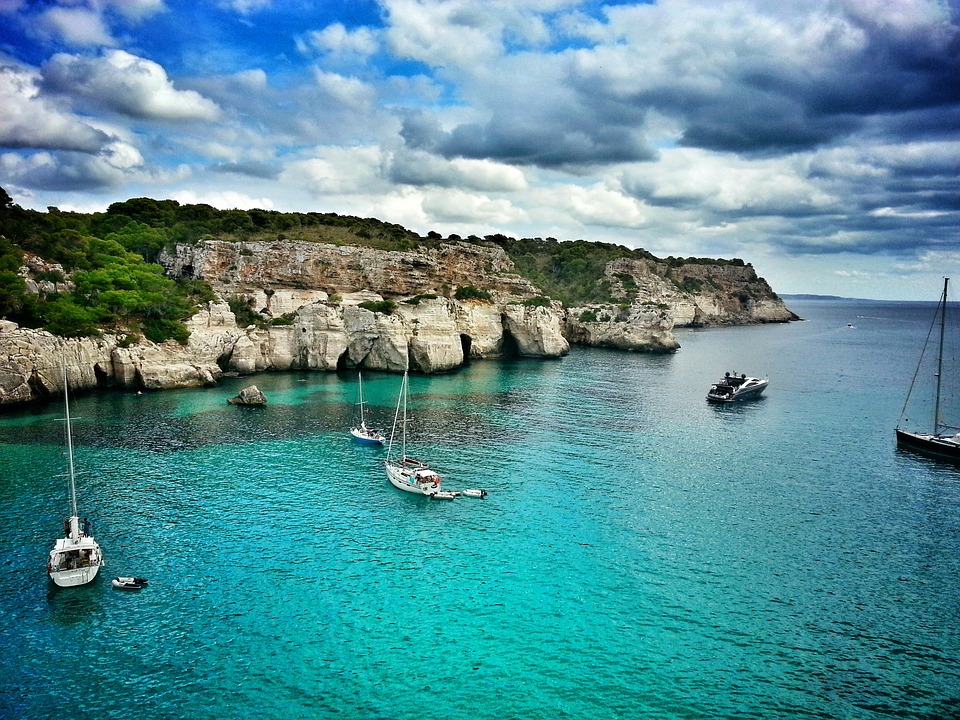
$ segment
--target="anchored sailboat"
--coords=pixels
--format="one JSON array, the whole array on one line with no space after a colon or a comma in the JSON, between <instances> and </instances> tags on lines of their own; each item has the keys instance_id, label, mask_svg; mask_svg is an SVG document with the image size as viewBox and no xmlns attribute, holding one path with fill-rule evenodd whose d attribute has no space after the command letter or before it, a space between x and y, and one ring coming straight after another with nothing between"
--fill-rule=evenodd
<instances>
[{"instance_id":1,"label":"anchored sailboat","mask_svg":"<svg viewBox=\"0 0 960 720\"><path fill-rule=\"evenodd\" d=\"M459 494L442 490L440 476L425 462L411 458L406 455L406 430L408 421L407 410L408 374L404 372L393 428L390 439L385 466L387 476L392 485L401 490L438 499L452 499ZM400 429L399 447L400 453L398 457L393 456L398 425Z\"/></svg>"},{"instance_id":2,"label":"anchored sailboat","mask_svg":"<svg viewBox=\"0 0 960 720\"><path fill-rule=\"evenodd\" d=\"M960 462L960 427L945 423L942 416L942 399L944 392L944 343L946 332L947 297L949 278L944 278L943 290L934 319L934 323L939 316L939 334L932 432L909 430L901 427L913 389L923 361L923 352L907 395L896 431L897 445L902 448L916 451L937 459ZM927 344L934 326L931 324L931 333L928 333Z\"/></svg>"},{"instance_id":3,"label":"anchored sailboat","mask_svg":"<svg viewBox=\"0 0 960 720\"><path fill-rule=\"evenodd\" d=\"M64 361L63 366L63 378L67 453L68 459L71 506L71 516L64 520L64 537L57 540L53 549L49 554L47 573L56 585L63 587L81 586L90 582L96 577L100 567L105 564L100 546L91 534L89 520L79 518L77 506L73 448L66 365Z\"/></svg>"},{"instance_id":4,"label":"anchored sailboat","mask_svg":"<svg viewBox=\"0 0 960 720\"><path fill-rule=\"evenodd\" d=\"M383 445L385 437L382 431L376 428L371 428L366 425L365 418L362 384L362 373L358 373L358 400L357 404L359 417L359 422L352 427L350 432L354 439L363 444Z\"/></svg>"}]
</instances>

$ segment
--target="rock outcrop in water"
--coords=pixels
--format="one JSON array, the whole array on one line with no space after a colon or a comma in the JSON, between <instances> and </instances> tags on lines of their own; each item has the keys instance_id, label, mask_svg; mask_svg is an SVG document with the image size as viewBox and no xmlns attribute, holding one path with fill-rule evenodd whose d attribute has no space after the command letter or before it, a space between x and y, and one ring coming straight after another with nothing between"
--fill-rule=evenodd
<instances>
[{"instance_id":1,"label":"rock outcrop in water","mask_svg":"<svg viewBox=\"0 0 960 720\"><path fill-rule=\"evenodd\" d=\"M261 407L266 405L267 399L262 391L256 385L252 385L244 388L234 397L227 400L229 404L254 407Z\"/></svg>"},{"instance_id":2,"label":"rock outcrop in water","mask_svg":"<svg viewBox=\"0 0 960 720\"><path fill-rule=\"evenodd\" d=\"M66 359L70 388L109 387L155 389L215 384L223 371L247 373L268 370L362 368L399 372L408 369L428 373L449 371L472 359L518 356L556 358L566 354L571 343L645 352L669 352L678 349L673 327L786 321L797 319L749 265L668 262L640 259L616 259L605 268L616 302L563 309L517 272L502 248L463 242L399 251L303 242L230 242L210 240L196 245L180 245L160 258L169 275L207 280L219 296L188 321L188 344L139 342L108 334L98 338L65 339L0 320L0 405L31 402L63 391L59 364ZM254 312L259 322L240 328L227 300L241 301ZM482 299L457 299L463 289L482 290Z\"/></svg>"}]
</instances>

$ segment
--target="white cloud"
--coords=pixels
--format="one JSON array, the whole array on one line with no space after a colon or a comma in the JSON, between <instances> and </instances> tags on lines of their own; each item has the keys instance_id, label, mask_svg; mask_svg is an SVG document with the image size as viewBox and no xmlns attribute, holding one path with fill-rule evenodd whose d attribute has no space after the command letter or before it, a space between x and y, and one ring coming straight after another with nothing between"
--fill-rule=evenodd
<instances>
[{"instance_id":1,"label":"white cloud","mask_svg":"<svg viewBox=\"0 0 960 720\"><path fill-rule=\"evenodd\" d=\"M30 69L10 64L0 66L0 145L12 148L64 149L91 152L97 152L110 139L108 134L86 122L52 100L41 95L38 88L39 74Z\"/></svg>"},{"instance_id":2,"label":"white cloud","mask_svg":"<svg viewBox=\"0 0 960 720\"><path fill-rule=\"evenodd\" d=\"M0 170L7 183L20 186L58 190L86 190L120 186L131 178L129 171L135 166L138 153L134 148L117 144L106 147L104 154L94 155L86 153L64 152L56 153L38 152L25 156L9 152L0 157Z\"/></svg>"},{"instance_id":3,"label":"white cloud","mask_svg":"<svg viewBox=\"0 0 960 720\"><path fill-rule=\"evenodd\" d=\"M257 11L269 8L272 4L274 0L222 0L217 4L223 8L235 11L242 15L248 15Z\"/></svg>"},{"instance_id":4,"label":"white cloud","mask_svg":"<svg viewBox=\"0 0 960 720\"><path fill-rule=\"evenodd\" d=\"M105 6L109 6L129 20L138 22L158 13L166 10L164 0L99 0ZM98 4L98 0L91 0L92 5Z\"/></svg>"},{"instance_id":5,"label":"white cloud","mask_svg":"<svg viewBox=\"0 0 960 720\"><path fill-rule=\"evenodd\" d=\"M400 149L386 157L386 161L391 178L396 182L415 185L435 185L443 187L460 187L483 191L508 192L521 191L528 188L526 177L520 169L509 165L488 160L457 159L448 160L419 151L404 149Z\"/></svg>"},{"instance_id":6,"label":"white cloud","mask_svg":"<svg viewBox=\"0 0 960 720\"><path fill-rule=\"evenodd\" d=\"M51 8L40 15L37 19L37 28L44 33L58 36L71 45L84 46L113 46L117 43L110 33L100 13L89 8L79 7L58 7Z\"/></svg>"},{"instance_id":7,"label":"white cloud","mask_svg":"<svg viewBox=\"0 0 960 720\"><path fill-rule=\"evenodd\" d=\"M237 73L232 76L236 83L243 88L252 91L262 91L266 89L268 84L266 72L261 69L251 69Z\"/></svg>"},{"instance_id":8,"label":"white cloud","mask_svg":"<svg viewBox=\"0 0 960 720\"><path fill-rule=\"evenodd\" d=\"M342 23L335 23L319 31L314 31L306 35L309 45L322 51L338 55L357 55L365 57L374 54L378 49L379 44L376 33L370 28L362 27L352 31L347 29Z\"/></svg>"},{"instance_id":9,"label":"white cloud","mask_svg":"<svg viewBox=\"0 0 960 720\"><path fill-rule=\"evenodd\" d=\"M900 210L890 207L883 207L872 210L869 214L874 217L883 218L925 219L930 219L940 217L945 217L949 214L941 211L931 211L915 212Z\"/></svg>"},{"instance_id":10,"label":"white cloud","mask_svg":"<svg viewBox=\"0 0 960 720\"><path fill-rule=\"evenodd\" d=\"M469 67L492 60L501 54L500 24L494 13L482 10L476 5L463 0L440 3L433 0L383 0L389 16L388 40L394 54L423 62L434 67Z\"/></svg>"},{"instance_id":11,"label":"white cloud","mask_svg":"<svg viewBox=\"0 0 960 720\"><path fill-rule=\"evenodd\" d=\"M483 223L497 225L508 224L525 221L526 216L523 211L513 206L509 200L492 198L479 194L470 193L457 189L445 189L426 192L421 205L427 216L439 222Z\"/></svg>"},{"instance_id":12,"label":"white cloud","mask_svg":"<svg viewBox=\"0 0 960 720\"><path fill-rule=\"evenodd\" d=\"M136 24L155 14L166 10L163 0L55 0L50 7L38 11L34 17L23 17L34 34L48 38L55 38L70 45L81 47L114 47L119 44L111 29L111 24L118 21ZM0 0L0 12L12 13L21 10L26 4L18 1Z\"/></svg>"},{"instance_id":13,"label":"white cloud","mask_svg":"<svg viewBox=\"0 0 960 720\"><path fill-rule=\"evenodd\" d=\"M317 84L331 100L338 104L354 110L364 110L373 106L376 99L376 92L373 87L356 78L344 76L336 73L328 72L315 68L314 77Z\"/></svg>"},{"instance_id":14,"label":"white cloud","mask_svg":"<svg viewBox=\"0 0 960 720\"><path fill-rule=\"evenodd\" d=\"M507 53L509 48L545 48L554 38L547 18L564 9L580 4L581 0L487 0L482 3L471 0L381 0L388 14L388 42L397 55L418 60L434 67L470 71Z\"/></svg>"},{"instance_id":15,"label":"white cloud","mask_svg":"<svg viewBox=\"0 0 960 720\"><path fill-rule=\"evenodd\" d=\"M289 163L281 175L281 181L286 184L302 188L314 196L321 197L332 195L373 194L390 191L381 178L380 167L381 161L379 148L373 147L337 148L336 147L319 148L308 157Z\"/></svg>"},{"instance_id":16,"label":"white cloud","mask_svg":"<svg viewBox=\"0 0 960 720\"><path fill-rule=\"evenodd\" d=\"M602 184L585 188L574 187L565 191L561 207L566 207L573 218L584 224L610 227L637 228L646 225L647 218L640 203L633 199Z\"/></svg>"},{"instance_id":17,"label":"white cloud","mask_svg":"<svg viewBox=\"0 0 960 720\"><path fill-rule=\"evenodd\" d=\"M274 207L272 199L265 197L254 197L234 191L225 190L180 190L171 194L171 198L182 204L207 204L217 208L226 210L233 209L247 210L252 209L264 209L268 210Z\"/></svg>"},{"instance_id":18,"label":"white cloud","mask_svg":"<svg viewBox=\"0 0 960 720\"><path fill-rule=\"evenodd\" d=\"M84 97L120 113L141 119L168 120L216 120L221 112L216 104L193 90L177 90L161 65L121 50L111 50L98 59L60 53L53 56L41 69L45 84L60 92Z\"/></svg>"},{"instance_id":19,"label":"white cloud","mask_svg":"<svg viewBox=\"0 0 960 720\"><path fill-rule=\"evenodd\" d=\"M807 177L807 159L801 156L760 160L748 160L731 155L686 148L663 150L659 162L635 166L624 173L623 187L633 195L654 204L703 207L716 212L778 213L829 207L835 199Z\"/></svg>"},{"instance_id":20,"label":"white cloud","mask_svg":"<svg viewBox=\"0 0 960 720\"><path fill-rule=\"evenodd\" d=\"M798 266L822 279L859 261L874 276L881 264L956 245L956 181L960 144L949 134L956 121L957 56L948 47L959 26L950 17L951 0L756 0L621 2L610 0L377 0L380 19L335 6L315 3L227 0L168 8L161 0L0 0L15 57L48 58L40 70L0 57L0 144L5 150L0 181L34 194L33 202L61 206L90 189L126 188L127 197L146 193L237 206L252 204L377 216L421 231L577 238L634 244L660 254L766 257L784 280ZM207 17L225 32L180 32L161 43L157 29L171 32L188 17L199 28ZM850 265L817 259L845 253ZM239 22L252 30L229 34L225 28Z\"/></svg>"}]
</instances>

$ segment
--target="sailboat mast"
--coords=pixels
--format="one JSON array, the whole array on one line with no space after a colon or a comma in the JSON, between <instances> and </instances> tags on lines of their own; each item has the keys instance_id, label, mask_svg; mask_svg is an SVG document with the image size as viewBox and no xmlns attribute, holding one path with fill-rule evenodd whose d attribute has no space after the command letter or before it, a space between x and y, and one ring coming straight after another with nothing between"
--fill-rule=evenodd
<instances>
[{"instance_id":1,"label":"sailboat mast","mask_svg":"<svg viewBox=\"0 0 960 720\"><path fill-rule=\"evenodd\" d=\"M407 414L407 373L405 370L403 377L402 385L403 407L402 441L402 450L401 461L406 460L406 436Z\"/></svg>"},{"instance_id":2,"label":"sailboat mast","mask_svg":"<svg viewBox=\"0 0 960 720\"><path fill-rule=\"evenodd\" d=\"M75 485L75 474L73 454L73 447L69 403L68 382L66 368L66 362L64 357L62 364L64 396L66 432L68 455L68 461L71 497L72 518L77 516L77 509Z\"/></svg>"},{"instance_id":3,"label":"sailboat mast","mask_svg":"<svg viewBox=\"0 0 960 720\"><path fill-rule=\"evenodd\" d=\"M941 390L943 355L947 301L947 293L949 278L945 276L944 283L943 294L941 300L941 317L938 356L937 374L934 419L934 427L933 434L937 434L941 425L940 412Z\"/></svg>"},{"instance_id":4,"label":"sailboat mast","mask_svg":"<svg viewBox=\"0 0 960 720\"><path fill-rule=\"evenodd\" d=\"M359 402L360 414L360 419L361 427L365 427L364 408L363 394L362 387L362 373L358 371Z\"/></svg>"}]
</instances>

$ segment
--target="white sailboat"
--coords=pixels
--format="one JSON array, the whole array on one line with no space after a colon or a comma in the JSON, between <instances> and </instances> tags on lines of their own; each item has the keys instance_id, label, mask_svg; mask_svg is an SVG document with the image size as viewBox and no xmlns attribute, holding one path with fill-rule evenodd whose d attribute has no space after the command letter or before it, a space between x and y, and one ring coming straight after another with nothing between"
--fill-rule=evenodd
<instances>
[{"instance_id":1,"label":"white sailboat","mask_svg":"<svg viewBox=\"0 0 960 720\"><path fill-rule=\"evenodd\" d=\"M57 540L53 549L49 554L47 573L53 582L59 587L71 587L85 585L95 578L101 566L105 564L100 546L91 534L89 520L78 517L73 449L66 366L64 362L63 367L63 377L66 437L71 504L71 517L64 519L64 537Z\"/></svg>"},{"instance_id":2,"label":"white sailboat","mask_svg":"<svg viewBox=\"0 0 960 720\"><path fill-rule=\"evenodd\" d=\"M438 499L452 499L459 494L442 490L441 477L424 462L406 456L407 396L408 374L404 372L399 398L385 464L386 474L391 484L401 490ZM399 447L399 456L394 456L395 444ZM399 424L401 437L396 437Z\"/></svg>"},{"instance_id":3,"label":"white sailboat","mask_svg":"<svg viewBox=\"0 0 960 720\"><path fill-rule=\"evenodd\" d=\"M385 442L385 437L382 431L376 428L371 428L366 425L365 418L362 384L362 373L358 373L358 399L357 406L359 410L359 422L349 430L354 439L363 444L381 445Z\"/></svg>"}]
</instances>

